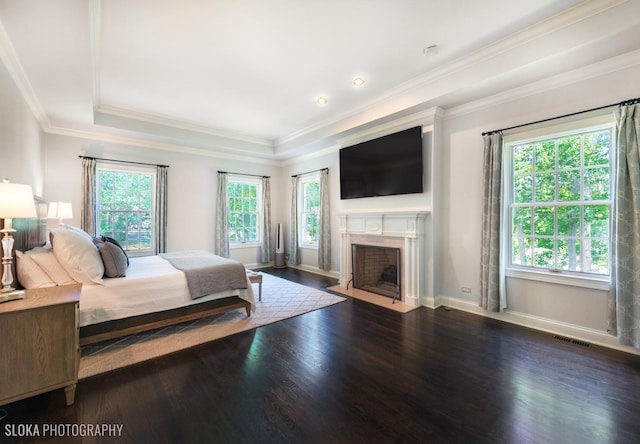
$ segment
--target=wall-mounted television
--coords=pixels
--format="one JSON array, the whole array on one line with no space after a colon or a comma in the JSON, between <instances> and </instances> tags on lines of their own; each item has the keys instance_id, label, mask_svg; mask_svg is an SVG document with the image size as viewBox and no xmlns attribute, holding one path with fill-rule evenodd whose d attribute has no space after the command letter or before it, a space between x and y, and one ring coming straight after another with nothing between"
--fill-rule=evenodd
<instances>
[{"instance_id":1,"label":"wall-mounted television","mask_svg":"<svg viewBox=\"0 0 640 444\"><path fill-rule=\"evenodd\" d=\"M344 148L340 149L340 177L341 199L347 199L417 193L423 193L423 157L422 128L419 126Z\"/></svg>"}]
</instances>

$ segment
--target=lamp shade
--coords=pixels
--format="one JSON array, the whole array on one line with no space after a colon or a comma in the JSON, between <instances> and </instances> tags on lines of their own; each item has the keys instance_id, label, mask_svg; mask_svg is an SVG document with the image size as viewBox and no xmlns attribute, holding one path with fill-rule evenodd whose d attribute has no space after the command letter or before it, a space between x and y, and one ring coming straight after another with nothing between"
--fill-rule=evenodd
<instances>
[{"instance_id":1,"label":"lamp shade","mask_svg":"<svg viewBox=\"0 0 640 444\"><path fill-rule=\"evenodd\" d=\"M71 203L65 202L52 202L49 204L47 218L54 219L72 219L72 207Z\"/></svg>"},{"instance_id":2,"label":"lamp shade","mask_svg":"<svg viewBox=\"0 0 640 444\"><path fill-rule=\"evenodd\" d=\"M33 218L37 217L32 189L30 185L17 184L11 183L5 180L0 185L0 218Z\"/></svg>"}]
</instances>

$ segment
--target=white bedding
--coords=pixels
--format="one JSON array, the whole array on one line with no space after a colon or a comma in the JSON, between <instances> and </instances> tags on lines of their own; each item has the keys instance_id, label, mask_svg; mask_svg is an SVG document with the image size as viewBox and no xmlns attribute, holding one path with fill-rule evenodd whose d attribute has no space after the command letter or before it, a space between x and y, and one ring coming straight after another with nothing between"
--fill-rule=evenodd
<instances>
[{"instance_id":1,"label":"white bedding","mask_svg":"<svg viewBox=\"0 0 640 444\"><path fill-rule=\"evenodd\" d=\"M251 309L255 312L255 300L251 284L247 279L247 289L225 291L193 300L189 293L185 274L171 265L168 261L158 256L141 257L131 258L126 277L103 279L103 284L83 285L80 301L79 324L82 326L154 312L176 308L231 296L237 296L251 303Z\"/></svg>"}]
</instances>

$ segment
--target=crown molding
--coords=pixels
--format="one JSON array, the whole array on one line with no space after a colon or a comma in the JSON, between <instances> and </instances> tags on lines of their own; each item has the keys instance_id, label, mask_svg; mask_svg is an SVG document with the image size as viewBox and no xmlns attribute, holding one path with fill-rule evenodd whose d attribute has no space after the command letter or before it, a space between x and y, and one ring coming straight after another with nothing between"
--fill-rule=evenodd
<instances>
[{"instance_id":1,"label":"crown molding","mask_svg":"<svg viewBox=\"0 0 640 444\"><path fill-rule=\"evenodd\" d=\"M484 47L472 53L459 58L401 84L357 108L344 113L335 115L275 140L274 144L276 148L307 136L311 136L315 133L343 121L354 119L358 116L374 108L383 108L385 103L400 95L422 88L427 88L431 84L449 77L454 74L489 60L501 54L515 49L566 27L585 20L602 12L628 2L630 0L592 0L578 4L547 19L515 33L493 44Z\"/></svg>"},{"instance_id":2,"label":"crown molding","mask_svg":"<svg viewBox=\"0 0 640 444\"><path fill-rule=\"evenodd\" d=\"M443 110L438 107L433 107L429 109L421 111L386 122L360 130L341 138L338 138L338 145L342 147L350 146L362 142L416 126L432 125L436 119L443 115Z\"/></svg>"},{"instance_id":3,"label":"crown molding","mask_svg":"<svg viewBox=\"0 0 640 444\"><path fill-rule=\"evenodd\" d=\"M50 127L46 133L51 134L65 136L115 144L139 147L199 156L247 162L247 154L236 154L186 146L184 145L167 143L154 141L132 137L128 137L82 130L58 127ZM268 158L259 157L253 154L250 161L253 163L277 166L281 165L281 162Z\"/></svg>"},{"instance_id":4,"label":"crown molding","mask_svg":"<svg viewBox=\"0 0 640 444\"><path fill-rule=\"evenodd\" d=\"M506 103L542 93L601 76L640 65L640 50L636 50L612 58L600 61L590 65L559 74L506 91L458 106L447 109L444 113L444 119L449 120Z\"/></svg>"},{"instance_id":5,"label":"crown molding","mask_svg":"<svg viewBox=\"0 0 640 444\"><path fill-rule=\"evenodd\" d=\"M578 23L612 8L628 2L630 0L592 0L578 4L547 19L537 23L462 57L402 84L387 93L388 96L394 96L405 91L421 87L425 85L450 76L455 73L472 67L504 53L508 52L574 24Z\"/></svg>"},{"instance_id":6,"label":"crown molding","mask_svg":"<svg viewBox=\"0 0 640 444\"><path fill-rule=\"evenodd\" d=\"M326 153L337 149L335 139L325 134L330 126L342 125L333 132L343 136L337 143L342 146L389 132L404 125L408 128L412 123L425 124L421 119L436 118L450 119L460 115L578 81L639 64L640 50L536 82L444 111L438 107L432 117L428 109L385 123L377 124L398 115L401 111L392 112L377 118L365 120L363 116L377 110L382 114L386 104L399 96L421 88L426 90L436 82L492 58L625 3L630 0L594 0L583 2L569 9L511 35L493 44L450 62L400 85L353 110L332 116L281 138L272 140L218 130L206 126L99 104L100 79L99 70L102 57L102 32L104 0L90 0L90 27L93 58L93 83L94 115L100 114L165 128L224 139L202 142L203 146L210 145L212 149L192 147L179 143L167 143L130 136L118 136L96 131L53 126L26 75L5 29L0 20L0 57L43 131L47 133L100 140L108 142L229 159L244 160L250 155L252 161L280 165L287 153L278 153L278 147L285 148L286 143L293 145L298 141L304 146L303 138L314 139L325 138L329 147L320 146L319 153ZM224 150L241 150L230 141L253 148L260 153L247 149L243 154L231 154ZM297 156L294 149L289 151L293 159L304 159L317 157L314 152Z\"/></svg>"},{"instance_id":7,"label":"crown molding","mask_svg":"<svg viewBox=\"0 0 640 444\"><path fill-rule=\"evenodd\" d=\"M0 19L0 58L23 97L28 106L44 132L51 126L49 119L32 86L17 56L4 26Z\"/></svg>"},{"instance_id":8,"label":"crown molding","mask_svg":"<svg viewBox=\"0 0 640 444\"><path fill-rule=\"evenodd\" d=\"M121 118L133 121L143 122L164 127L173 128L179 130L198 133L220 138L229 139L243 143L259 146L272 152L274 147L272 140L244 135L227 131L217 130L207 126L189 122L176 120L156 115L134 111L106 105L99 105L95 110L95 114L102 114Z\"/></svg>"},{"instance_id":9,"label":"crown molding","mask_svg":"<svg viewBox=\"0 0 640 444\"><path fill-rule=\"evenodd\" d=\"M280 161L280 166L287 166L294 165L298 163L306 161L311 160L331 154L340 150L341 146L336 144L329 145L330 146L316 150L310 153L297 156L293 156L289 158Z\"/></svg>"}]
</instances>

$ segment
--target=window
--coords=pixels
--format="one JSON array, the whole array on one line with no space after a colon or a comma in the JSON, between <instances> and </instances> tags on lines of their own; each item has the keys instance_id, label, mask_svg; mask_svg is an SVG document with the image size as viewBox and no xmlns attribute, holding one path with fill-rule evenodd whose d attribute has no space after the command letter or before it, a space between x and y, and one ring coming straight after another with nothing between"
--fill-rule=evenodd
<instances>
[{"instance_id":1,"label":"window","mask_svg":"<svg viewBox=\"0 0 640 444\"><path fill-rule=\"evenodd\" d=\"M155 254L154 233L155 169L116 167L105 165L99 165L97 169L98 221L98 233L116 239L128 253L135 255Z\"/></svg>"},{"instance_id":2,"label":"window","mask_svg":"<svg viewBox=\"0 0 640 444\"><path fill-rule=\"evenodd\" d=\"M261 185L260 181L252 178L246 178L239 179L230 177L228 183L229 215L229 239L230 243L253 243L260 242L260 233Z\"/></svg>"},{"instance_id":3,"label":"window","mask_svg":"<svg viewBox=\"0 0 640 444\"><path fill-rule=\"evenodd\" d=\"M313 176L300 181L300 218L299 235L300 243L304 244L317 246L319 238L319 224L320 202L320 184L318 175Z\"/></svg>"},{"instance_id":4,"label":"window","mask_svg":"<svg viewBox=\"0 0 640 444\"><path fill-rule=\"evenodd\" d=\"M610 272L611 176L611 152L614 134L612 125L607 125L545 136L527 140L507 143L505 153L508 158L509 171L508 206L510 266L514 268L560 272L570 275L581 275L608 276Z\"/></svg>"}]
</instances>

